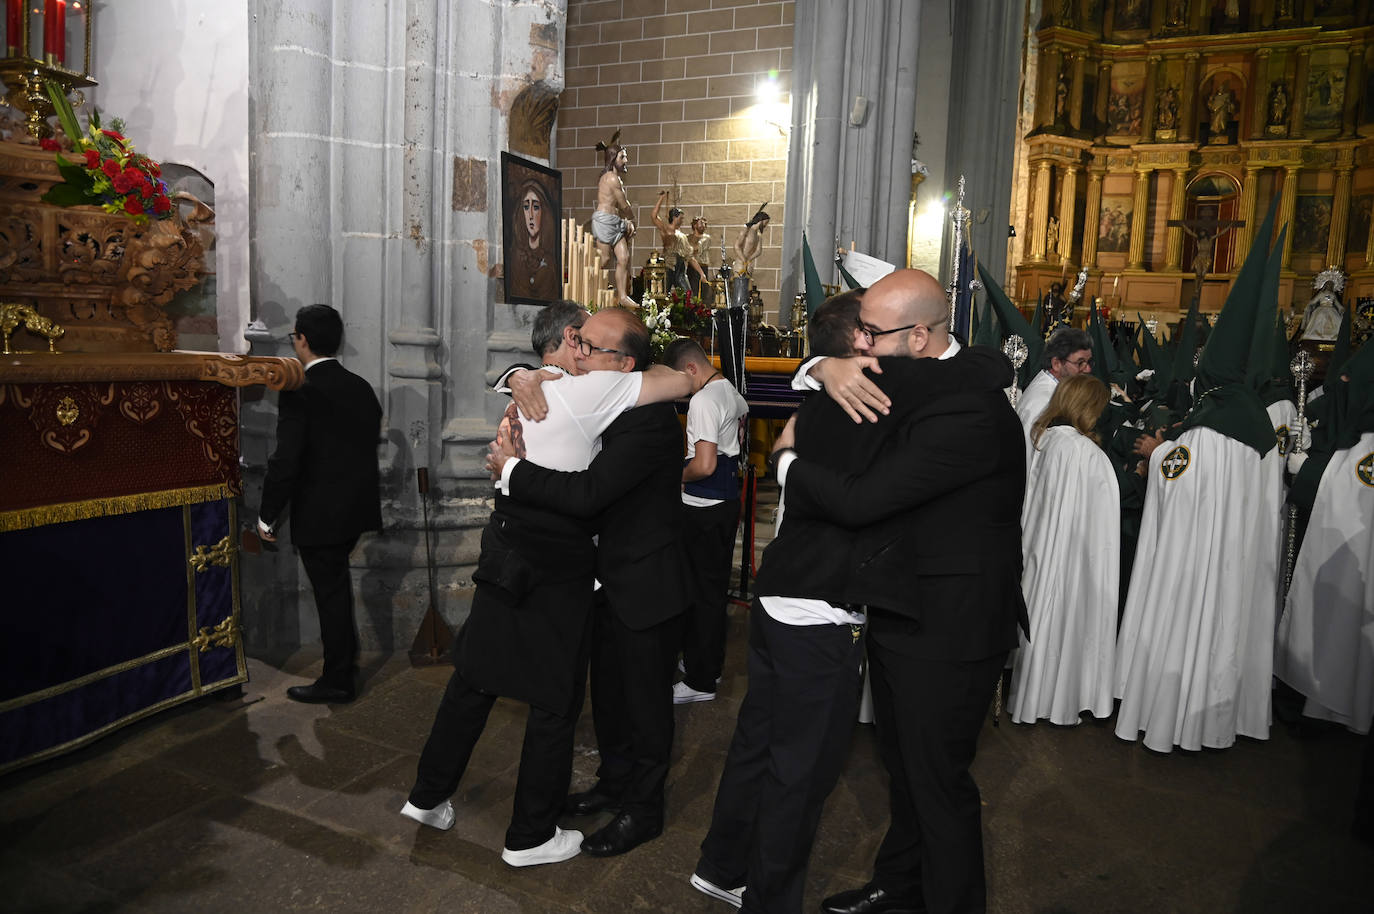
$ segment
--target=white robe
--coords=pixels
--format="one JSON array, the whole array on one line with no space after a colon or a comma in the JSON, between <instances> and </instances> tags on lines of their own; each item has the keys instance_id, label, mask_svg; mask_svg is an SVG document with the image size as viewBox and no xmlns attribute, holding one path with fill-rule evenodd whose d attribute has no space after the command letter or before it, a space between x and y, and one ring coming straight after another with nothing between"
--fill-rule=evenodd
<instances>
[{"instance_id":1,"label":"white robe","mask_svg":"<svg viewBox=\"0 0 1374 914\"><path fill-rule=\"evenodd\" d=\"M1028 478L1022 520L1025 567L1022 583L1029 614L1031 640L1022 635L1014 666L1008 709L1014 721L1028 724L1044 718L1061 725L1076 725L1083 710L1100 719L1112 714L1120 552L1120 494L1112 464L1100 447L1071 427L1057 426L1046 429Z\"/></svg>"},{"instance_id":2,"label":"white robe","mask_svg":"<svg viewBox=\"0 0 1374 914\"><path fill-rule=\"evenodd\" d=\"M1275 547L1280 513L1281 461L1261 459L1254 449L1208 428L1192 428L1175 441L1162 443L1152 454L1140 536L1118 643L1116 696L1122 699L1115 733L1123 739L1135 740L1143 729L1147 747L1166 753L1176 745L1191 750L1230 747L1238 734L1260 739L1268 738L1275 610L1273 596L1279 571ZM1173 479L1160 472L1169 466Z\"/></svg>"},{"instance_id":3,"label":"white robe","mask_svg":"<svg viewBox=\"0 0 1374 914\"><path fill-rule=\"evenodd\" d=\"M1309 698L1303 714L1340 723L1357 733L1368 733L1374 713L1374 531L1374 432L1366 432L1353 448L1335 452L1323 473L1302 547L1297 558L1285 612L1279 626L1275 675Z\"/></svg>"},{"instance_id":4,"label":"white robe","mask_svg":"<svg viewBox=\"0 0 1374 914\"><path fill-rule=\"evenodd\" d=\"M1045 410L1057 386L1058 380L1047 370L1041 370L1032 379L1018 399L1016 407L1016 413L1023 427L1023 435L1026 445L1027 465L1029 469L1034 457L1034 449L1030 441L1030 431L1033 424Z\"/></svg>"}]
</instances>

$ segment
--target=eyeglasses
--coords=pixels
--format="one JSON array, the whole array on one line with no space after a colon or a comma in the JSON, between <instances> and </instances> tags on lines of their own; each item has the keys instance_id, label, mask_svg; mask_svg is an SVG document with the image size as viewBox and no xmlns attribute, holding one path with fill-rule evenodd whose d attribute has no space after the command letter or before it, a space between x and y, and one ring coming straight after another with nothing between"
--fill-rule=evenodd
<instances>
[{"instance_id":1,"label":"eyeglasses","mask_svg":"<svg viewBox=\"0 0 1374 914\"><path fill-rule=\"evenodd\" d=\"M913 329L922 325L917 323L887 330L877 330L872 328L865 324L860 320L856 319L856 325L859 332L863 335L866 345L873 346L876 338L890 334Z\"/></svg>"},{"instance_id":2,"label":"eyeglasses","mask_svg":"<svg viewBox=\"0 0 1374 914\"><path fill-rule=\"evenodd\" d=\"M626 354L618 349L595 346L581 337L578 333L575 338L577 348L582 357L586 358L591 356L593 352L599 352L624 356Z\"/></svg>"},{"instance_id":3,"label":"eyeglasses","mask_svg":"<svg viewBox=\"0 0 1374 914\"><path fill-rule=\"evenodd\" d=\"M1067 360L1066 363L1081 369L1090 368L1093 364L1093 359L1089 357L1072 360Z\"/></svg>"},{"instance_id":4,"label":"eyeglasses","mask_svg":"<svg viewBox=\"0 0 1374 914\"><path fill-rule=\"evenodd\" d=\"M288 337L293 340L303 338L303 334L295 331L288 333Z\"/></svg>"}]
</instances>

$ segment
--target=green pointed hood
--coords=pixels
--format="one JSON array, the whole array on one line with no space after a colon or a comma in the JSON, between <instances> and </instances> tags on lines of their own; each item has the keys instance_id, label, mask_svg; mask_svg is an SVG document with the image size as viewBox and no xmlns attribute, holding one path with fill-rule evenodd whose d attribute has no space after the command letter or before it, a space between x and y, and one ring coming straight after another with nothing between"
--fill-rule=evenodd
<instances>
[{"instance_id":1,"label":"green pointed hood","mask_svg":"<svg viewBox=\"0 0 1374 914\"><path fill-rule=\"evenodd\" d=\"M802 253L807 315L808 319L825 300L825 293L804 231L803 233L803 248Z\"/></svg>"},{"instance_id":2,"label":"green pointed hood","mask_svg":"<svg viewBox=\"0 0 1374 914\"><path fill-rule=\"evenodd\" d=\"M1273 428L1264 407L1251 383L1250 364L1256 338L1257 322L1262 323L1261 331L1265 340L1271 339L1270 321L1276 312L1277 264L1270 262L1280 260L1286 227L1271 254L1270 243L1278 200L1273 200L1200 357L1195 377L1194 404L1181 428L1207 427L1252 447L1262 456L1276 446ZM1266 343L1259 358L1267 372L1269 347Z\"/></svg>"},{"instance_id":3,"label":"green pointed hood","mask_svg":"<svg viewBox=\"0 0 1374 914\"><path fill-rule=\"evenodd\" d=\"M1026 361L1018 372L1018 385L1023 388L1040 369L1043 352L1044 341L1010 300L1002 288L980 262L977 269L990 303L996 314L1004 339L1012 334L1019 335L1026 343L1028 354ZM1037 306L1035 327L1039 325L1040 310Z\"/></svg>"}]
</instances>

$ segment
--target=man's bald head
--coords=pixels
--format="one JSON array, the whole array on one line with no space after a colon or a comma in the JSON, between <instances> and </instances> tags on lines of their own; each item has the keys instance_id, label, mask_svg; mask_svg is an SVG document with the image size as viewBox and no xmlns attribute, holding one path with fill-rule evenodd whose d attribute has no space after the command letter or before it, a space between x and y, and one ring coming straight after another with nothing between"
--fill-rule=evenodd
<instances>
[{"instance_id":1,"label":"man's bald head","mask_svg":"<svg viewBox=\"0 0 1374 914\"><path fill-rule=\"evenodd\" d=\"M869 349L871 354L922 357L939 356L948 348L948 302L945 290L936 279L924 271L909 269L896 271L882 278L865 292L861 306L861 321L874 337Z\"/></svg>"}]
</instances>

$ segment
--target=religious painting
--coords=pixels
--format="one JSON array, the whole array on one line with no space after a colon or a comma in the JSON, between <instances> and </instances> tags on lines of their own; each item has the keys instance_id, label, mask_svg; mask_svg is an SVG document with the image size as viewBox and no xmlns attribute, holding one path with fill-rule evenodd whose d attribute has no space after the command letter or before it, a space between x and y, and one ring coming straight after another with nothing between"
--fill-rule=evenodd
<instances>
[{"instance_id":1,"label":"religious painting","mask_svg":"<svg viewBox=\"0 0 1374 914\"><path fill-rule=\"evenodd\" d=\"M1112 73L1107 108L1108 134L1120 136L1139 136L1142 128L1144 105L1144 89L1145 77L1143 63L1135 64L1121 64L1114 68Z\"/></svg>"},{"instance_id":2,"label":"religious painting","mask_svg":"<svg viewBox=\"0 0 1374 914\"><path fill-rule=\"evenodd\" d=\"M1341 125L1346 90L1347 54L1343 49L1327 48L1311 53L1306 91L1307 101L1304 117L1304 126L1310 130L1338 129Z\"/></svg>"},{"instance_id":3,"label":"religious painting","mask_svg":"<svg viewBox=\"0 0 1374 914\"><path fill-rule=\"evenodd\" d=\"M1330 18L1344 20L1354 15L1353 0L1314 0L1314 17L1318 20Z\"/></svg>"},{"instance_id":4,"label":"religious painting","mask_svg":"<svg viewBox=\"0 0 1374 914\"><path fill-rule=\"evenodd\" d=\"M1127 31L1149 28L1150 12L1150 3L1145 0L1115 0L1113 25L1114 31Z\"/></svg>"},{"instance_id":5,"label":"religious painting","mask_svg":"<svg viewBox=\"0 0 1374 914\"><path fill-rule=\"evenodd\" d=\"M503 242L505 254L504 270L506 301L513 303L546 304L562 298L561 191L561 173L503 151L501 156L502 174Z\"/></svg>"},{"instance_id":6,"label":"religious painting","mask_svg":"<svg viewBox=\"0 0 1374 914\"><path fill-rule=\"evenodd\" d=\"M1296 253L1324 254L1327 249L1327 242L1330 226L1332 206L1332 195L1299 195L1296 199L1294 222L1294 237L1292 249Z\"/></svg>"},{"instance_id":7,"label":"religious painting","mask_svg":"<svg viewBox=\"0 0 1374 914\"><path fill-rule=\"evenodd\" d=\"M1366 250L1370 234L1371 224L1374 220L1374 195L1359 195L1352 199L1349 217L1349 227L1345 252L1359 254Z\"/></svg>"},{"instance_id":8,"label":"religious painting","mask_svg":"<svg viewBox=\"0 0 1374 914\"><path fill-rule=\"evenodd\" d=\"M1114 196L1102 196L1099 219L1097 251L1107 253L1124 253L1129 251L1130 235L1133 207L1133 199L1130 195Z\"/></svg>"}]
</instances>

